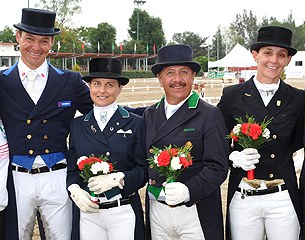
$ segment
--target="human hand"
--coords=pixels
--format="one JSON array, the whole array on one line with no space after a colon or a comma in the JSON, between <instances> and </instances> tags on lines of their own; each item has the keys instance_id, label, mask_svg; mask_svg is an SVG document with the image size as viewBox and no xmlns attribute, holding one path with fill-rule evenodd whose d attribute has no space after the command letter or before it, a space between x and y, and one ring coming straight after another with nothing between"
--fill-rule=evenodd
<instances>
[{"instance_id":1,"label":"human hand","mask_svg":"<svg viewBox=\"0 0 305 240\"><path fill-rule=\"evenodd\" d=\"M88 189L96 194L100 194L106 191L118 186L121 189L123 189L123 179L125 176L126 175L122 172L118 172L109 174L104 175L100 175L96 176L90 178L88 182Z\"/></svg>"},{"instance_id":2,"label":"human hand","mask_svg":"<svg viewBox=\"0 0 305 240\"><path fill-rule=\"evenodd\" d=\"M75 203L80 209L82 211L86 213L97 213L99 210L99 206L91 201L89 193L82 189L80 187L78 184L73 184L68 187L68 190L72 199Z\"/></svg>"},{"instance_id":3,"label":"human hand","mask_svg":"<svg viewBox=\"0 0 305 240\"><path fill-rule=\"evenodd\" d=\"M251 148L247 148L240 152L238 151L234 151L229 155L229 159L233 162L233 167L238 168L236 167L241 168L246 171L248 171L256 168L255 165L255 164L259 163L260 154L258 153L257 149Z\"/></svg>"},{"instance_id":4,"label":"human hand","mask_svg":"<svg viewBox=\"0 0 305 240\"><path fill-rule=\"evenodd\" d=\"M188 187L184 184L180 182L174 182L170 183L167 183L165 186L165 202L169 205L176 205L183 202L188 201L190 199Z\"/></svg>"}]
</instances>

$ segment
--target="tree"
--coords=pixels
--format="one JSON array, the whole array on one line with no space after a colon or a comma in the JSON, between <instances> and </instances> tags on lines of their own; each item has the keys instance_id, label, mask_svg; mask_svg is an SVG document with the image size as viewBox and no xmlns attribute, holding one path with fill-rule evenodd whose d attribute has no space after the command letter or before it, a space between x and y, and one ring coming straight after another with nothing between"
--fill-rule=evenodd
<instances>
[{"instance_id":1,"label":"tree","mask_svg":"<svg viewBox=\"0 0 305 240\"><path fill-rule=\"evenodd\" d=\"M194 61L195 61L199 63L201 67L201 71L204 72L208 72L208 58L205 56L200 56L195 58L194 57Z\"/></svg>"},{"instance_id":2,"label":"tree","mask_svg":"<svg viewBox=\"0 0 305 240\"><path fill-rule=\"evenodd\" d=\"M53 11L57 13L56 19L60 27L61 27L65 24L70 22L73 15L77 14L81 12L81 8L80 4L83 0L41 0L39 1L43 4L43 8L49 10Z\"/></svg>"},{"instance_id":3,"label":"tree","mask_svg":"<svg viewBox=\"0 0 305 240\"><path fill-rule=\"evenodd\" d=\"M252 11L250 9L249 13L244 9L242 14L237 14L234 22L230 24L229 33L230 44L230 48L234 47L236 43L238 43L244 46L245 48L250 49L251 44L256 41L257 35L257 34L259 27L257 24L257 17L253 15Z\"/></svg>"},{"instance_id":4,"label":"tree","mask_svg":"<svg viewBox=\"0 0 305 240\"><path fill-rule=\"evenodd\" d=\"M98 52L98 41L100 45L100 52L103 52L108 53L112 52L112 48L116 48L116 43L115 45L116 37L116 29L111 25L105 22L103 23L99 23L97 27L98 28L90 28L89 35L89 41L91 48L90 47L91 52Z\"/></svg>"},{"instance_id":5,"label":"tree","mask_svg":"<svg viewBox=\"0 0 305 240\"><path fill-rule=\"evenodd\" d=\"M1 31L0 32L0 42L16 42L15 35L13 31L9 26L5 26L3 30Z\"/></svg>"},{"instance_id":6,"label":"tree","mask_svg":"<svg viewBox=\"0 0 305 240\"><path fill-rule=\"evenodd\" d=\"M197 34L196 34L192 32L186 31L182 33L175 33L172 38L174 41L180 44L184 44L189 46L192 47L194 57L200 56L207 55L207 52L206 41L208 37L202 38Z\"/></svg>"},{"instance_id":7,"label":"tree","mask_svg":"<svg viewBox=\"0 0 305 240\"><path fill-rule=\"evenodd\" d=\"M224 57L225 55L225 49L226 49L221 32L220 27L221 26L219 26L217 31L213 37L212 41L212 45L210 49L210 57L212 57L218 60Z\"/></svg>"},{"instance_id":8,"label":"tree","mask_svg":"<svg viewBox=\"0 0 305 240\"><path fill-rule=\"evenodd\" d=\"M139 10L139 40L137 43L137 53L146 53L146 47L149 46L149 54L153 54L153 47L154 45L158 48L166 44L161 18L157 18L151 17L146 11L138 9L134 9L132 16L129 19L129 28L128 32L132 40L137 41L137 15Z\"/></svg>"},{"instance_id":9,"label":"tree","mask_svg":"<svg viewBox=\"0 0 305 240\"><path fill-rule=\"evenodd\" d=\"M57 35L55 38L54 44L52 50L55 52L60 51L60 52L79 53L81 52L81 44L78 38L77 32L75 29L63 26L62 28L61 26L61 34Z\"/></svg>"}]
</instances>

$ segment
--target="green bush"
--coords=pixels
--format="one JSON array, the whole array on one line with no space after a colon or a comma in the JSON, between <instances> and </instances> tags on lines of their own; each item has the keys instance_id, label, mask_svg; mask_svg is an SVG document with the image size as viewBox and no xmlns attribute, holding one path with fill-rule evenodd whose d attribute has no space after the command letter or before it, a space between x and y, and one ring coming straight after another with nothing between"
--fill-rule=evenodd
<instances>
[{"instance_id":1,"label":"green bush","mask_svg":"<svg viewBox=\"0 0 305 240\"><path fill-rule=\"evenodd\" d=\"M123 70L122 75L127 77L131 79L134 78L153 78L155 77L153 73L150 71L124 71ZM85 76L83 75L88 75L88 72L81 72L82 75Z\"/></svg>"},{"instance_id":2,"label":"green bush","mask_svg":"<svg viewBox=\"0 0 305 240\"><path fill-rule=\"evenodd\" d=\"M72 71L80 72L81 69L79 65L78 64L74 64L72 68Z\"/></svg>"}]
</instances>

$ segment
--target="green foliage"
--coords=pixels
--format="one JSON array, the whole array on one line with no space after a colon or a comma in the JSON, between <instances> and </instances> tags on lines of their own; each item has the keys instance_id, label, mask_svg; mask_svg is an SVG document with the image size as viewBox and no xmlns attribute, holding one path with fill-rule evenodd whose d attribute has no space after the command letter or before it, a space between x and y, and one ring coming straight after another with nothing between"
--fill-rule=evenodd
<instances>
[{"instance_id":1,"label":"green foliage","mask_svg":"<svg viewBox=\"0 0 305 240\"><path fill-rule=\"evenodd\" d=\"M74 64L72 68L73 71L80 72L81 70L80 66L78 64Z\"/></svg>"},{"instance_id":2,"label":"green foliage","mask_svg":"<svg viewBox=\"0 0 305 240\"><path fill-rule=\"evenodd\" d=\"M81 12L81 8L80 3L81 5L82 0L62 0L58 1L50 0L41 0L39 1L43 4L43 8L49 10L56 12L56 19L60 27L61 27L70 22L71 22L72 15L73 16Z\"/></svg>"},{"instance_id":3,"label":"green foliage","mask_svg":"<svg viewBox=\"0 0 305 240\"><path fill-rule=\"evenodd\" d=\"M213 37L212 41L212 45L210 48L210 57L213 57L218 60L219 59L223 58L226 54L226 48L225 43L223 39L223 35L221 34L221 30L219 26L218 29L214 36Z\"/></svg>"},{"instance_id":4,"label":"green foliage","mask_svg":"<svg viewBox=\"0 0 305 240\"><path fill-rule=\"evenodd\" d=\"M155 77L151 71L150 70L148 71L137 71L132 70L128 71L122 71L122 75L128 77L129 79L138 78L153 78ZM81 75L88 75L88 72L81 72Z\"/></svg>"},{"instance_id":5,"label":"green foliage","mask_svg":"<svg viewBox=\"0 0 305 240\"><path fill-rule=\"evenodd\" d=\"M194 58L194 62L195 61L199 63L201 67L201 71L203 72L207 72L208 70L208 58L205 56L201 56Z\"/></svg>"},{"instance_id":6,"label":"green foliage","mask_svg":"<svg viewBox=\"0 0 305 240\"><path fill-rule=\"evenodd\" d=\"M15 36L13 30L9 26L5 26L3 30L1 31L0 32L0 42L16 42Z\"/></svg>"},{"instance_id":7,"label":"green foliage","mask_svg":"<svg viewBox=\"0 0 305 240\"><path fill-rule=\"evenodd\" d=\"M284 70L281 75L280 78L281 80L285 80L286 79L286 75L285 70Z\"/></svg>"},{"instance_id":8,"label":"green foliage","mask_svg":"<svg viewBox=\"0 0 305 240\"><path fill-rule=\"evenodd\" d=\"M115 47L117 45L115 44L116 38L116 29L111 25L105 22L97 25L97 28L90 28L88 32L88 41L89 45L88 48L88 52L98 52L98 41L100 45L100 52L104 52L108 53L112 52L112 44L114 43Z\"/></svg>"},{"instance_id":9,"label":"green foliage","mask_svg":"<svg viewBox=\"0 0 305 240\"><path fill-rule=\"evenodd\" d=\"M146 53L146 47L148 44L149 48L148 53L149 55L153 54L153 45L156 44L156 51L160 47L166 43L165 40L163 28L161 19L152 17L145 11L138 9L134 9L133 13L129 20L129 28L128 32L131 38L130 42L137 42L137 46L137 53ZM137 23L138 18L137 17L139 13L139 31L138 38L139 36L138 42L137 39ZM126 41L124 41L126 46ZM128 48L128 46L125 47Z\"/></svg>"},{"instance_id":10,"label":"green foliage","mask_svg":"<svg viewBox=\"0 0 305 240\"><path fill-rule=\"evenodd\" d=\"M175 33L172 38L174 39L172 40L180 44L185 44L191 47L192 47L194 57L200 56L207 55L207 48L205 47L207 38L201 38L199 35L192 32L186 31L187 32L179 33Z\"/></svg>"}]
</instances>

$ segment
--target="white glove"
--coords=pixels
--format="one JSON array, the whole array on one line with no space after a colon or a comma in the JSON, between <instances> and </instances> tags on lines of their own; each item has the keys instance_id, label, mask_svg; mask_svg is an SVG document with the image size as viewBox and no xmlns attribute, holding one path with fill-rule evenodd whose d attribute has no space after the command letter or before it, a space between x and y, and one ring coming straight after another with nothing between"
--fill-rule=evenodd
<instances>
[{"instance_id":1,"label":"white glove","mask_svg":"<svg viewBox=\"0 0 305 240\"><path fill-rule=\"evenodd\" d=\"M97 213L99 210L99 206L91 201L89 193L82 189L80 187L78 184L73 184L69 186L68 189L70 191L71 195L70 195L72 199L75 203L80 209L82 211L86 213Z\"/></svg>"},{"instance_id":2,"label":"white glove","mask_svg":"<svg viewBox=\"0 0 305 240\"><path fill-rule=\"evenodd\" d=\"M238 168L236 167L241 168L246 171L248 171L256 168L255 165L256 164L259 162L260 155L257 150L258 149L251 148L247 148L240 152L238 151L233 151L229 156L229 158L232 162L233 160L233 167Z\"/></svg>"},{"instance_id":3,"label":"white glove","mask_svg":"<svg viewBox=\"0 0 305 240\"><path fill-rule=\"evenodd\" d=\"M118 186L121 189L123 189L123 179L125 176L126 175L122 172L118 172L109 174L104 175L100 175L96 176L90 178L88 182L88 189L96 194L100 194L106 191Z\"/></svg>"},{"instance_id":4,"label":"white glove","mask_svg":"<svg viewBox=\"0 0 305 240\"><path fill-rule=\"evenodd\" d=\"M190 197L188 187L184 184L180 182L174 182L170 183L167 183L165 186L165 202L169 205L176 205L183 202L189 201Z\"/></svg>"}]
</instances>

